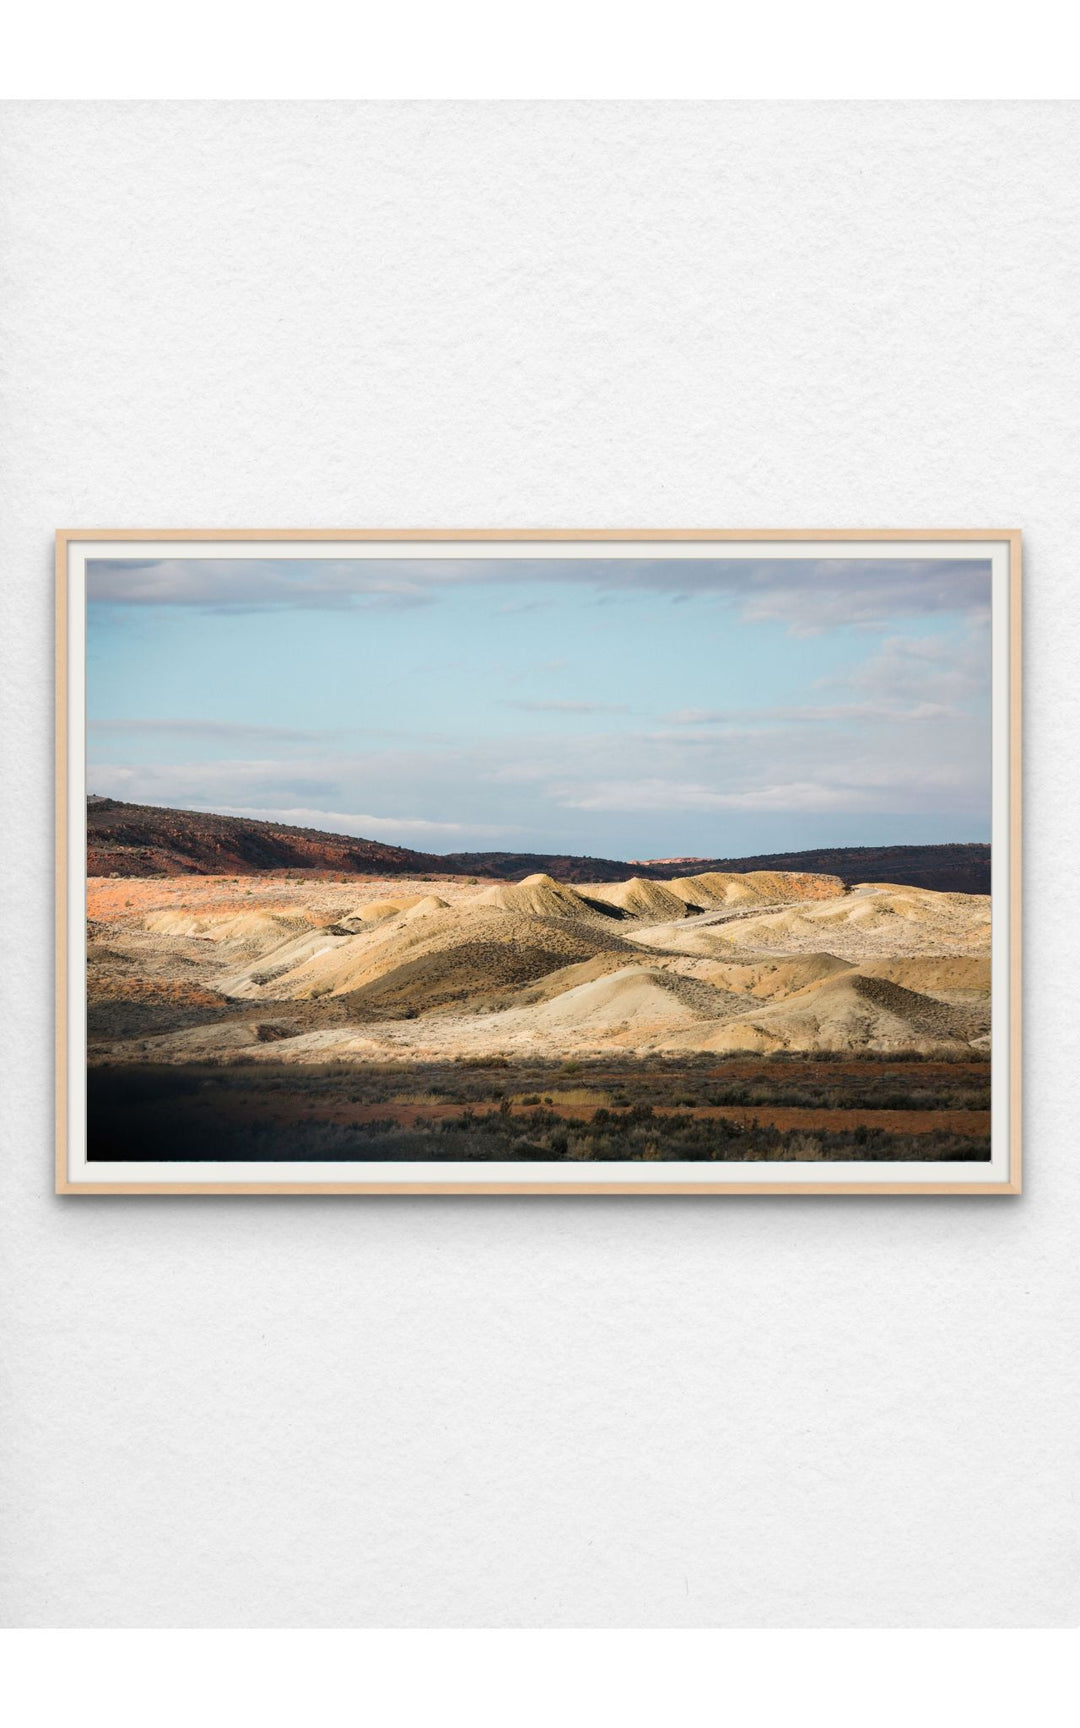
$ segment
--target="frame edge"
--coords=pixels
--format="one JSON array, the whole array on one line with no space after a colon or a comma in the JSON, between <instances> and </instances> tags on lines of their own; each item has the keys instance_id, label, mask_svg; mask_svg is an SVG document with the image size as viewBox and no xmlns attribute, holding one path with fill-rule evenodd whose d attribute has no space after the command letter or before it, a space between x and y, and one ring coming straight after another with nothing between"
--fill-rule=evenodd
<instances>
[{"instance_id":1,"label":"frame edge","mask_svg":"<svg viewBox=\"0 0 1080 1728\"><path fill-rule=\"evenodd\" d=\"M69 695L67 671L68 639L68 532L58 531L55 538L54 719L55 732L54 745L55 776L54 797L54 884L56 928L54 938L55 1042L54 1192L72 1192L68 1179L68 1113L69 1099L67 999L68 995L69 927L67 899L68 887L68 763Z\"/></svg>"},{"instance_id":2,"label":"frame edge","mask_svg":"<svg viewBox=\"0 0 1080 1728\"><path fill-rule=\"evenodd\" d=\"M1002 1196L1022 1195L1022 745L1022 530L1014 528L950 529L489 529L112 529L98 528L55 530L54 746L55 1064L54 1194L61 1195L349 1195L561 1196L618 1197L672 1195L751 1197L761 1195L864 1197L880 1194ZM426 541L427 540L606 541L871 540L911 541L936 540L1004 541L1009 547L1009 762L1010 874L1007 890L1010 913L1009 990L1010 1042L1009 1172L1001 1183L866 1183L560 1184L505 1184L267 1183L73 1183L68 1170L68 973L69 969L68 888L68 554L70 542L83 540L250 541Z\"/></svg>"}]
</instances>

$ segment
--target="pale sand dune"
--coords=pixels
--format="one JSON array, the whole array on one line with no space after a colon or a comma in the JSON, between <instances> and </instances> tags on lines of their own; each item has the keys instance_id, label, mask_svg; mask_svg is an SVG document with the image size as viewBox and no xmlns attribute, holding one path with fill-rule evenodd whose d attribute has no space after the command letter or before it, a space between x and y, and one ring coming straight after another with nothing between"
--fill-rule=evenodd
<instances>
[{"instance_id":1,"label":"pale sand dune","mask_svg":"<svg viewBox=\"0 0 1080 1728\"><path fill-rule=\"evenodd\" d=\"M793 901L829 899L845 894L844 885L840 878L826 874L772 871L742 873L706 872L672 881L667 884L670 890L703 910L726 908L734 909Z\"/></svg>"},{"instance_id":2,"label":"pale sand dune","mask_svg":"<svg viewBox=\"0 0 1080 1728\"><path fill-rule=\"evenodd\" d=\"M680 955L705 959L730 960L733 956L733 942L727 931L735 918L710 915L688 917L684 923L664 923L635 928L625 932L627 939L637 947L669 955Z\"/></svg>"},{"instance_id":3,"label":"pale sand dune","mask_svg":"<svg viewBox=\"0 0 1080 1728\"><path fill-rule=\"evenodd\" d=\"M152 934L176 937L197 938L217 943L242 943L248 946L276 946L291 934L311 931L311 921L301 914L261 911L230 911L193 913L180 908L151 912L143 921L144 930Z\"/></svg>"},{"instance_id":4,"label":"pale sand dune","mask_svg":"<svg viewBox=\"0 0 1080 1728\"><path fill-rule=\"evenodd\" d=\"M284 979L333 951L358 939L345 933L333 934L333 927L324 927L290 939L265 952L256 962L214 978L214 987L224 995L239 998L258 999L264 995L274 997L276 991L272 987L278 979ZM278 994L283 997L289 992L283 987Z\"/></svg>"},{"instance_id":5,"label":"pale sand dune","mask_svg":"<svg viewBox=\"0 0 1080 1728\"><path fill-rule=\"evenodd\" d=\"M419 905L424 905L435 897L429 896L414 895L402 898L381 900L358 907L352 916L364 922L376 922L388 917L408 911ZM444 906L448 903L443 900L437 900L438 906Z\"/></svg>"},{"instance_id":6,"label":"pale sand dune","mask_svg":"<svg viewBox=\"0 0 1080 1728\"><path fill-rule=\"evenodd\" d=\"M521 987L509 1000L511 1007L529 1007L545 1002L579 985L624 969L636 958L624 943L603 950L586 960L569 964L529 982Z\"/></svg>"},{"instance_id":7,"label":"pale sand dune","mask_svg":"<svg viewBox=\"0 0 1080 1728\"><path fill-rule=\"evenodd\" d=\"M599 949L630 949L604 927L574 918L553 919L516 915L483 899L453 908L437 908L419 917L419 906L362 934L309 943L295 943L264 957L260 965L220 981L217 987L229 996L254 998L303 999L363 992L402 997L402 1006L429 1007L435 995L464 997L525 983L570 963L591 959Z\"/></svg>"},{"instance_id":8,"label":"pale sand dune","mask_svg":"<svg viewBox=\"0 0 1080 1728\"><path fill-rule=\"evenodd\" d=\"M797 952L823 947L845 958L988 953L990 938L990 897L937 893L922 889L864 885L838 900L811 905L793 906L715 926L716 935L734 948L751 947L760 951Z\"/></svg>"},{"instance_id":9,"label":"pale sand dune","mask_svg":"<svg viewBox=\"0 0 1080 1728\"><path fill-rule=\"evenodd\" d=\"M713 987L655 968L632 966L598 979L579 984L532 1010L521 1010L536 1031L554 1028L661 1030L678 1023L714 1017L723 1007L723 999Z\"/></svg>"},{"instance_id":10,"label":"pale sand dune","mask_svg":"<svg viewBox=\"0 0 1080 1728\"><path fill-rule=\"evenodd\" d=\"M238 895L185 905L179 892L148 913L118 917L91 951L92 977L142 978L210 989L236 1003L233 1017L112 1047L123 1060L319 1061L527 1051L559 1055L609 1050L911 1052L946 1054L983 1047L989 1024L989 899L869 883L848 892L833 878L760 871L740 878L711 872L665 884L642 880L573 888L542 875L493 886L414 882L351 891L351 911L319 887L306 904L301 884L283 908L281 883Z\"/></svg>"},{"instance_id":11,"label":"pale sand dune","mask_svg":"<svg viewBox=\"0 0 1080 1728\"><path fill-rule=\"evenodd\" d=\"M594 920L601 915L574 887L558 883L548 875L537 873L518 883L500 883L477 894L472 904L498 908L511 913L548 919L570 918Z\"/></svg>"},{"instance_id":12,"label":"pale sand dune","mask_svg":"<svg viewBox=\"0 0 1080 1728\"><path fill-rule=\"evenodd\" d=\"M825 952L816 952L785 959L762 957L736 962L723 961L707 962L700 975L716 988L732 994L766 1000L790 996L808 986L850 969L852 963Z\"/></svg>"},{"instance_id":13,"label":"pale sand dune","mask_svg":"<svg viewBox=\"0 0 1080 1728\"><path fill-rule=\"evenodd\" d=\"M424 896L416 895L397 900L383 900L364 904L327 926L334 934L345 935L367 934L373 925L386 923L393 918L400 918L407 921L426 916L433 911L446 909L449 903L440 897L431 895Z\"/></svg>"},{"instance_id":14,"label":"pale sand dune","mask_svg":"<svg viewBox=\"0 0 1080 1728\"><path fill-rule=\"evenodd\" d=\"M656 968L625 965L621 970L578 983L537 1005L474 1016L437 1015L411 1022L378 1022L356 1028L344 1027L276 1042L272 1050L247 1047L246 1054L278 1061L333 1061L362 1049L369 1054L447 1057L491 1052L563 1055L658 1047L680 1028L712 1027L718 1015L737 1006L708 985ZM174 1059L167 1039L157 1040L156 1060Z\"/></svg>"},{"instance_id":15,"label":"pale sand dune","mask_svg":"<svg viewBox=\"0 0 1080 1728\"><path fill-rule=\"evenodd\" d=\"M720 910L769 903L745 879L714 872L669 880L665 885L670 892L684 902L690 913Z\"/></svg>"},{"instance_id":16,"label":"pale sand dune","mask_svg":"<svg viewBox=\"0 0 1080 1728\"><path fill-rule=\"evenodd\" d=\"M668 885L633 877L626 882L589 884L582 889L590 900L600 901L635 919L647 919L653 922L685 917L688 909L682 898L671 892Z\"/></svg>"},{"instance_id":17,"label":"pale sand dune","mask_svg":"<svg viewBox=\"0 0 1080 1728\"><path fill-rule=\"evenodd\" d=\"M963 1001L970 998L988 997L991 987L991 961L988 955L916 956L862 961L858 969L867 975L884 979L944 1001Z\"/></svg>"},{"instance_id":18,"label":"pale sand dune","mask_svg":"<svg viewBox=\"0 0 1080 1728\"><path fill-rule=\"evenodd\" d=\"M404 906L404 920L409 923L425 918L434 913L449 909L449 902L436 895L428 895Z\"/></svg>"},{"instance_id":19,"label":"pale sand dune","mask_svg":"<svg viewBox=\"0 0 1080 1728\"><path fill-rule=\"evenodd\" d=\"M668 1047L722 1052L827 1051L832 1053L910 1051L926 1054L957 1054L971 1047L971 1040L986 1029L967 1012L853 968L747 1014L741 1014L711 1029L698 1026L676 1036Z\"/></svg>"},{"instance_id":20,"label":"pale sand dune","mask_svg":"<svg viewBox=\"0 0 1080 1728\"><path fill-rule=\"evenodd\" d=\"M661 923L712 911L735 911L796 901L828 899L844 893L843 883L836 877L806 873L761 871L743 874L710 872L659 882L638 878L619 883L585 884L580 891L590 899L605 901L633 917Z\"/></svg>"}]
</instances>

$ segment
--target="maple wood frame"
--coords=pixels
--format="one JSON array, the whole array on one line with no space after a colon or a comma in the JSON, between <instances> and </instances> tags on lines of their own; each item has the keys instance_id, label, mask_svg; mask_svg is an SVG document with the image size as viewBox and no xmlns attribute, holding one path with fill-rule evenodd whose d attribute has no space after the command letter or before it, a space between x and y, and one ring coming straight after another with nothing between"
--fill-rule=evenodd
<instances>
[{"instance_id":1,"label":"maple wood frame","mask_svg":"<svg viewBox=\"0 0 1080 1728\"><path fill-rule=\"evenodd\" d=\"M1021 724L1021 531L1013 529L773 529L464 530L443 528L402 530L138 529L66 529L56 533L55 738L56 760L55 821L56 870L55 965L56 994L55 1191L62 1195L411 1195L738 1196L761 1195L1018 1195L1021 1191ZM68 887L68 553L71 543L124 541L213 542L521 542L695 542L721 545L731 542L942 542L991 543L1008 547L1009 605L1008 775L1009 787L1009 1089L1008 1166L1005 1179L994 1181L844 1181L743 1181L536 1182L252 1181L146 1181L72 1182L68 1170Z\"/></svg>"}]
</instances>

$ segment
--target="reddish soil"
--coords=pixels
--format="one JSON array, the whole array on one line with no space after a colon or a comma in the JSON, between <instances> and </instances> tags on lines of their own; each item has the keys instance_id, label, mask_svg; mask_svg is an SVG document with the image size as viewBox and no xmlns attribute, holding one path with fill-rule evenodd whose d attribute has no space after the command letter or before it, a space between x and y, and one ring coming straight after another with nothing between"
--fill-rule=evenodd
<instances>
[{"instance_id":1,"label":"reddish soil","mask_svg":"<svg viewBox=\"0 0 1080 1728\"><path fill-rule=\"evenodd\" d=\"M194 913L278 912L306 918L313 926L330 921L338 911L351 909L360 901L393 896L405 890L400 877L372 876L361 878L333 872L294 872L250 876L190 875L178 877L112 878L92 875L87 882L86 912L90 924L139 925L150 911L180 909ZM434 892L425 879L421 892Z\"/></svg>"}]
</instances>

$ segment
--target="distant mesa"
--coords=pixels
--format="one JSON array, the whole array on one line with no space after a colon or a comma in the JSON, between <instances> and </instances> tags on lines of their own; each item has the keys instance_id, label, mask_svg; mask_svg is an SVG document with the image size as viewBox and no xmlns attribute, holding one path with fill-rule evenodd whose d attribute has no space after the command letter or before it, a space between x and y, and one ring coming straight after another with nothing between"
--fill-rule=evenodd
<instances>
[{"instance_id":1,"label":"distant mesa","mask_svg":"<svg viewBox=\"0 0 1080 1728\"><path fill-rule=\"evenodd\" d=\"M633 867L657 867L673 865L685 865L706 863L710 861L705 857L695 856L680 856L676 857L641 859L631 859L626 861Z\"/></svg>"}]
</instances>

